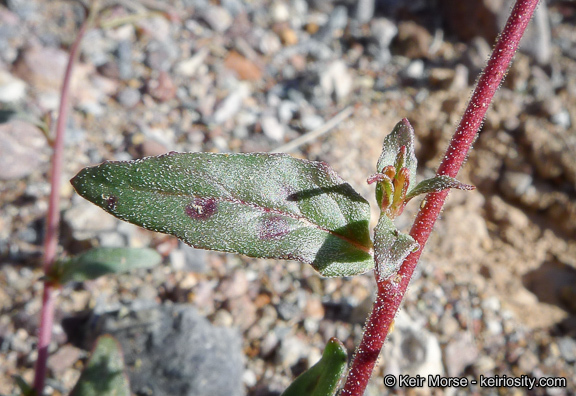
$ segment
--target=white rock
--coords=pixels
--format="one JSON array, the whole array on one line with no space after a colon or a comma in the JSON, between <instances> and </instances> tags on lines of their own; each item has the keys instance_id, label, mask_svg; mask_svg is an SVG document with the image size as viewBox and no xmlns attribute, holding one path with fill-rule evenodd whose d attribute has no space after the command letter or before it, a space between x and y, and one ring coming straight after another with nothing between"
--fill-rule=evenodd
<instances>
[{"instance_id":1,"label":"white rock","mask_svg":"<svg viewBox=\"0 0 576 396\"><path fill-rule=\"evenodd\" d=\"M555 124L559 125L566 129L568 129L571 125L570 113L565 109L563 109L558 113L554 115L551 117L551 121Z\"/></svg>"},{"instance_id":2,"label":"white rock","mask_svg":"<svg viewBox=\"0 0 576 396\"><path fill-rule=\"evenodd\" d=\"M502 334L503 330L503 328L501 322L497 320L489 320L485 322L488 333L492 335L498 335Z\"/></svg>"},{"instance_id":3,"label":"white rock","mask_svg":"<svg viewBox=\"0 0 576 396\"><path fill-rule=\"evenodd\" d=\"M270 31L266 31L263 35L260 41L259 46L260 51L264 54L270 55L275 53L281 49L282 45L279 36L274 33Z\"/></svg>"},{"instance_id":4,"label":"white rock","mask_svg":"<svg viewBox=\"0 0 576 396\"><path fill-rule=\"evenodd\" d=\"M271 14L274 21L275 22L284 22L289 20L290 18L290 11L288 6L285 2L277 1L272 4L271 9Z\"/></svg>"},{"instance_id":5,"label":"white rock","mask_svg":"<svg viewBox=\"0 0 576 396\"><path fill-rule=\"evenodd\" d=\"M182 76L186 77L190 77L194 76L199 69L201 65L203 65L207 56L209 52L208 48L202 47L190 58L182 61L178 63L175 67L176 73Z\"/></svg>"},{"instance_id":6,"label":"white rock","mask_svg":"<svg viewBox=\"0 0 576 396\"><path fill-rule=\"evenodd\" d=\"M324 124L324 121L322 117L314 114L310 114L302 116L301 121L302 126L305 130L309 131L314 130L318 128Z\"/></svg>"},{"instance_id":7,"label":"white rock","mask_svg":"<svg viewBox=\"0 0 576 396\"><path fill-rule=\"evenodd\" d=\"M482 308L489 310L493 312L497 312L499 311L501 306L499 298L495 296L494 296L484 299L481 304Z\"/></svg>"},{"instance_id":8,"label":"white rock","mask_svg":"<svg viewBox=\"0 0 576 396\"><path fill-rule=\"evenodd\" d=\"M243 383L248 387L252 387L256 385L257 383L257 377L255 373L251 370L245 370L242 377Z\"/></svg>"},{"instance_id":9,"label":"white rock","mask_svg":"<svg viewBox=\"0 0 576 396\"><path fill-rule=\"evenodd\" d=\"M384 370L385 374L393 374L397 375L401 374L420 375L426 377L429 375L444 375L444 370L442 359L442 355L439 343L435 336L424 328L422 324L417 323L410 318L406 313L400 311L395 319L394 331L389 336L389 343L383 350L384 357L382 360L386 365Z\"/></svg>"},{"instance_id":10,"label":"white rock","mask_svg":"<svg viewBox=\"0 0 576 396\"><path fill-rule=\"evenodd\" d=\"M213 116L213 121L218 124L220 124L226 121L235 115L241 108L244 99L249 95L250 91L249 86L242 84L219 104Z\"/></svg>"},{"instance_id":11,"label":"white rock","mask_svg":"<svg viewBox=\"0 0 576 396\"><path fill-rule=\"evenodd\" d=\"M22 80L3 70L0 70L0 102L9 103L17 102L22 100L25 96L26 92L26 83Z\"/></svg>"},{"instance_id":12,"label":"white rock","mask_svg":"<svg viewBox=\"0 0 576 396\"><path fill-rule=\"evenodd\" d=\"M386 18L377 18L371 21L370 27L373 38L377 41L380 48L388 48L394 38L398 34L398 29L395 23L390 20Z\"/></svg>"},{"instance_id":13,"label":"white rock","mask_svg":"<svg viewBox=\"0 0 576 396\"><path fill-rule=\"evenodd\" d=\"M212 6L202 11L202 18L210 27L210 28L219 33L223 33L232 25L233 19L229 12L225 8L218 6Z\"/></svg>"},{"instance_id":14,"label":"white rock","mask_svg":"<svg viewBox=\"0 0 576 396\"><path fill-rule=\"evenodd\" d=\"M284 137L284 126L280 123L276 117L270 115L266 115L262 117L260 122L264 133L267 137L275 141L282 141Z\"/></svg>"},{"instance_id":15,"label":"white rock","mask_svg":"<svg viewBox=\"0 0 576 396\"><path fill-rule=\"evenodd\" d=\"M296 364L300 359L308 356L309 346L295 336L289 336L281 341L281 345L277 352L276 359L278 364L285 368L288 368Z\"/></svg>"},{"instance_id":16,"label":"white rock","mask_svg":"<svg viewBox=\"0 0 576 396\"><path fill-rule=\"evenodd\" d=\"M353 84L353 79L345 63L341 60L337 60L329 65L326 71L321 75L320 84L326 95L334 95L338 101L342 100L351 92Z\"/></svg>"},{"instance_id":17,"label":"white rock","mask_svg":"<svg viewBox=\"0 0 576 396\"><path fill-rule=\"evenodd\" d=\"M409 78L415 79L419 79L423 78L425 69L423 60L417 59L413 61L412 61L404 71L405 76Z\"/></svg>"},{"instance_id":18,"label":"white rock","mask_svg":"<svg viewBox=\"0 0 576 396\"><path fill-rule=\"evenodd\" d=\"M278 116L281 123L286 124L291 121L295 114L299 109L297 104L293 102L288 100L283 100L278 107Z\"/></svg>"}]
</instances>

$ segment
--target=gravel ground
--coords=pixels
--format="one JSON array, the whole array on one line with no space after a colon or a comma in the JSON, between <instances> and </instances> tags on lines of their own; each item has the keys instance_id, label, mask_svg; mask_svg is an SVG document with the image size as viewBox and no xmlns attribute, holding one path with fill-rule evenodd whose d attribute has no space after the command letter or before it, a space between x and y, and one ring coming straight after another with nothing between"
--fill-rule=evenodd
<instances>
[{"instance_id":1,"label":"gravel ground","mask_svg":"<svg viewBox=\"0 0 576 396\"><path fill-rule=\"evenodd\" d=\"M431 176L440 159L509 6L506 0L454 3L447 0L406 2L388 1L290 1L190 0L113 2L84 40L72 90L73 111L68 122L62 200L61 255L73 255L95 246L154 246L165 259L161 267L74 285L59 292L47 394L68 394L89 355L86 347L75 341L80 330L68 324L99 313L137 304L189 304L216 326L236 329L242 336L244 394L277 396L291 380L318 359L327 340L336 335L352 353L359 340L375 289L372 273L348 279L322 279L308 266L293 262L262 260L191 249L171 237L152 233L119 221L77 196L67 181L82 168L108 159L123 160L175 151L252 152L274 150L335 120L333 130L293 149L293 156L328 162L358 191L373 202L373 190L364 180L373 173L383 138L401 118L407 117L416 129L420 176ZM526 41L497 96L460 179L479 187L474 192L453 192L425 251L366 395L384 394L382 378L387 373L478 377L495 375L567 378L568 388L537 388L529 394L576 394L576 86L576 8L572 2L554 1L542 6ZM0 394L15 394L14 374L32 380L41 296L40 259L49 185L47 179L51 148L32 120L55 114L67 52L84 15L74 3L9 0L0 4L0 244ZM433 394L524 394L526 389L436 389ZM409 227L418 206L415 202L397 222L402 229ZM9 117L12 112L25 115L16 121ZM415 394L398 388L394 394Z\"/></svg>"}]
</instances>

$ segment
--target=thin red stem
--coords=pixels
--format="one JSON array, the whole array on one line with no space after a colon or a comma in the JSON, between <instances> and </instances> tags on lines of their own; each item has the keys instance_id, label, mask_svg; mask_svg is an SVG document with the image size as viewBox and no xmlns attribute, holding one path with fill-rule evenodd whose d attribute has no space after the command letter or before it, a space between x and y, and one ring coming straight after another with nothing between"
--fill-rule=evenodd
<instances>
[{"instance_id":1,"label":"thin red stem","mask_svg":"<svg viewBox=\"0 0 576 396\"><path fill-rule=\"evenodd\" d=\"M342 395L359 396L363 394L370 378L376 361L406 290L419 258L448 194L448 190L428 194L425 199L425 205L420 209L410 233L422 247L406 258L397 275L391 279L380 282L377 273L378 294L365 328L362 340L357 349ZM503 79L519 44L521 38L537 6L538 0L517 0L509 18L484 71L477 84L476 88L437 171L437 175L448 175L455 178L481 126L483 119L495 93Z\"/></svg>"},{"instance_id":2,"label":"thin red stem","mask_svg":"<svg viewBox=\"0 0 576 396\"><path fill-rule=\"evenodd\" d=\"M56 128L56 135L54 143L50 180L51 189L48 208L46 231L44 242L43 267L45 274L48 274L54 263L57 254L58 236L60 217L59 203L61 178L63 162L65 126L68 118L69 102L69 91L74 64L77 58L81 41L91 21L89 16L82 25L70 50L68 62L65 72L61 91L59 111ZM54 315L54 286L46 281L44 285L38 341L38 356L35 369L34 388L37 395L42 395L44 387L49 346L51 339Z\"/></svg>"}]
</instances>

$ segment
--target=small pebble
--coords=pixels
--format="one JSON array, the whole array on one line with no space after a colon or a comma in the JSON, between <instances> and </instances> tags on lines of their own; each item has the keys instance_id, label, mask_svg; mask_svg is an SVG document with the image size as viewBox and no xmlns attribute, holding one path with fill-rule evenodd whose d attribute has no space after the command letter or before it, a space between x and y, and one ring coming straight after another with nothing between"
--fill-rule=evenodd
<instances>
[{"instance_id":1,"label":"small pebble","mask_svg":"<svg viewBox=\"0 0 576 396\"><path fill-rule=\"evenodd\" d=\"M201 11L201 16L204 21L210 26L210 28L219 33L223 33L232 25L233 19L229 12L225 8L218 6L212 5Z\"/></svg>"},{"instance_id":2,"label":"small pebble","mask_svg":"<svg viewBox=\"0 0 576 396\"><path fill-rule=\"evenodd\" d=\"M9 73L0 69L0 102L8 103L12 103L21 101L25 97L26 91L27 86L25 82Z\"/></svg>"},{"instance_id":3,"label":"small pebble","mask_svg":"<svg viewBox=\"0 0 576 396\"><path fill-rule=\"evenodd\" d=\"M141 95L139 90L127 87L118 93L117 98L119 103L127 108L133 108L139 103L141 99Z\"/></svg>"},{"instance_id":4,"label":"small pebble","mask_svg":"<svg viewBox=\"0 0 576 396\"><path fill-rule=\"evenodd\" d=\"M273 116L263 116L260 122L264 133L267 137L274 141L279 142L283 140L284 136L284 128L282 124L278 120L278 119Z\"/></svg>"},{"instance_id":5,"label":"small pebble","mask_svg":"<svg viewBox=\"0 0 576 396\"><path fill-rule=\"evenodd\" d=\"M314 130L318 128L324 124L324 121L322 117L314 114L310 114L308 115L304 115L301 119L301 123L303 128L308 131Z\"/></svg>"}]
</instances>

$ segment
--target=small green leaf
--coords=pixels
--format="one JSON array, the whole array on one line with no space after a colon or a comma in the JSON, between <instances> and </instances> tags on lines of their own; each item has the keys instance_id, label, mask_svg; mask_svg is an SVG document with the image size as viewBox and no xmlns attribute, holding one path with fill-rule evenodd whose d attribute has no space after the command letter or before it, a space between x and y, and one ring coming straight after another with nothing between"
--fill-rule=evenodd
<instances>
[{"instance_id":1,"label":"small green leaf","mask_svg":"<svg viewBox=\"0 0 576 396\"><path fill-rule=\"evenodd\" d=\"M18 375L14 377L14 379L21 392L21 396L32 396L36 395L36 392L31 385L29 385L23 377L19 375Z\"/></svg>"},{"instance_id":2,"label":"small green leaf","mask_svg":"<svg viewBox=\"0 0 576 396\"><path fill-rule=\"evenodd\" d=\"M403 260L412 252L418 250L419 245L410 235L401 233L397 230L394 224L390 218L384 214L382 214L375 229L374 243L375 257L375 261L378 268L379 276L381 280L386 279L397 272L402 264Z\"/></svg>"},{"instance_id":3,"label":"small green leaf","mask_svg":"<svg viewBox=\"0 0 576 396\"><path fill-rule=\"evenodd\" d=\"M285 154L254 154L170 153L165 155L127 162L107 162L95 167L83 169L71 182L80 195L117 217L151 230L174 235L193 247L239 253L254 257L291 259L310 264L324 276L350 276L366 272L374 267L368 226L370 213L367 201L359 195L325 163L297 159Z\"/></svg>"},{"instance_id":4,"label":"small green leaf","mask_svg":"<svg viewBox=\"0 0 576 396\"><path fill-rule=\"evenodd\" d=\"M407 119L403 119L394 128L392 132L385 137L381 154L377 163L377 172L386 174L395 184L399 182L396 179L403 173L402 184L401 188L395 188L397 197L390 197L390 193L389 188L381 183L377 183L376 188L376 198L383 211L388 211L389 216L394 217L402 212L403 208L403 203L398 201L399 195L409 192L414 183L417 167L417 160L415 154L415 142L414 130ZM401 206L401 207L389 210L390 205ZM396 193L392 190L392 194Z\"/></svg>"},{"instance_id":5,"label":"small green leaf","mask_svg":"<svg viewBox=\"0 0 576 396\"><path fill-rule=\"evenodd\" d=\"M384 141L381 155L377 163L377 171L381 173L386 166L391 166L396 167L397 162L397 158L401 158L403 167L409 168L409 180L412 181L416 178L417 160L415 154L415 140L413 128L407 119L404 119L396 125L391 133L387 135ZM406 153L401 153L401 146L405 146Z\"/></svg>"},{"instance_id":6,"label":"small green leaf","mask_svg":"<svg viewBox=\"0 0 576 396\"><path fill-rule=\"evenodd\" d=\"M374 182L377 182L376 187L376 197L377 201L380 206L381 211L386 211L393 202L394 190L394 186L392 181L389 176L383 173L378 173L373 175L368 179L368 183L371 184Z\"/></svg>"},{"instance_id":7,"label":"small green leaf","mask_svg":"<svg viewBox=\"0 0 576 396\"><path fill-rule=\"evenodd\" d=\"M161 262L161 257L155 250L146 248L94 248L67 261L60 263L55 272L61 275L50 276L62 284L72 281L80 282L95 279L101 276L112 273L121 273L140 268L150 268L157 265Z\"/></svg>"},{"instance_id":8,"label":"small green leaf","mask_svg":"<svg viewBox=\"0 0 576 396\"><path fill-rule=\"evenodd\" d=\"M332 396L336 394L339 383L347 367L347 353L343 344L337 338L331 338L327 344L320 361L298 377L295 380L282 394L282 396Z\"/></svg>"},{"instance_id":9,"label":"small green leaf","mask_svg":"<svg viewBox=\"0 0 576 396\"><path fill-rule=\"evenodd\" d=\"M7 123L11 121L18 120L24 121L28 123L32 124L36 126L40 129L45 130L49 128L44 121L29 112L21 111L17 111L10 109L0 109L0 123Z\"/></svg>"},{"instance_id":10,"label":"small green leaf","mask_svg":"<svg viewBox=\"0 0 576 396\"><path fill-rule=\"evenodd\" d=\"M77 383L71 392L69 396L130 396L130 392L128 379L124 371L124 362L120 346L115 338L109 335L103 335L97 339L93 352Z\"/></svg>"},{"instance_id":11,"label":"small green leaf","mask_svg":"<svg viewBox=\"0 0 576 396\"><path fill-rule=\"evenodd\" d=\"M474 186L465 184L449 176L443 175L421 181L417 186L410 190L406 197L406 202L418 195L433 192L438 192L446 189L453 188L464 190L472 190L476 188Z\"/></svg>"}]
</instances>

